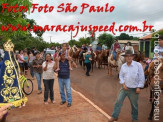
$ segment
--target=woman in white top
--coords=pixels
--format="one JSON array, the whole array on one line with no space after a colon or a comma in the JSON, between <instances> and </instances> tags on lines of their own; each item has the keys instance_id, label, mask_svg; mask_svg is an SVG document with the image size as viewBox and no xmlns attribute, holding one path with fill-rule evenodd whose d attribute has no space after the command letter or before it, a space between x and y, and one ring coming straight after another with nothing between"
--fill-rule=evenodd
<instances>
[{"instance_id":1,"label":"woman in white top","mask_svg":"<svg viewBox=\"0 0 163 122\"><path fill-rule=\"evenodd\" d=\"M46 59L46 61L42 64L43 70L43 81L45 89L44 94L44 103L47 104L48 104L48 94L50 90L50 98L52 103L55 103L54 98L54 93L53 89L54 81L54 68L55 62L51 60L51 54L47 53L45 57Z\"/></svg>"},{"instance_id":2,"label":"woman in white top","mask_svg":"<svg viewBox=\"0 0 163 122\"><path fill-rule=\"evenodd\" d=\"M132 42L127 42L127 47L126 45L125 50L129 50L133 51L134 54L134 49L131 43Z\"/></svg>"}]
</instances>

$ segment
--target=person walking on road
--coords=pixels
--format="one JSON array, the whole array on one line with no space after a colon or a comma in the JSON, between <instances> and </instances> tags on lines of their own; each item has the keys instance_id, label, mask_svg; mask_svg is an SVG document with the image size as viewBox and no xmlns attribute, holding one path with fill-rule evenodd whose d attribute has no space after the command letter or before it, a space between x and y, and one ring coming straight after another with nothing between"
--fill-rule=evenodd
<instances>
[{"instance_id":1,"label":"person walking on road","mask_svg":"<svg viewBox=\"0 0 163 122\"><path fill-rule=\"evenodd\" d=\"M62 105L66 103L66 98L67 98L67 103L68 101L67 107L70 107L72 105L72 101L71 86L70 75L69 62L70 60L66 59L65 53L61 52L58 54L60 55L60 59L59 66L60 70L58 72L58 79L60 92L61 98L62 101L61 101L60 105ZM77 67L74 61L73 62L71 58L71 64L75 69ZM67 97L66 96L65 98L65 94L64 89L66 89L66 93ZM57 69L57 66L56 67Z\"/></svg>"},{"instance_id":2,"label":"person walking on road","mask_svg":"<svg viewBox=\"0 0 163 122\"><path fill-rule=\"evenodd\" d=\"M37 80L38 88L38 94L41 94L42 92L41 84L42 72L43 72L42 67L43 60L40 58L40 52L36 52L35 55L36 53L36 58L37 59L33 60L33 63L34 73Z\"/></svg>"},{"instance_id":3,"label":"person walking on road","mask_svg":"<svg viewBox=\"0 0 163 122\"><path fill-rule=\"evenodd\" d=\"M28 66L29 57L27 53L27 50L24 50L24 65L25 75L27 75L28 69L28 68L29 64Z\"/></svg>"},{"instance_id":4,"label":"person walking on road","mask_svg":"<svg viewBox=\"0 0 163 122\"><path fill-rule=\"evenodd\" d=\"M141 64L137 62L133 61L134 56L133 51L129 50L126 50L124 55L123 56L125 57L126 63L123 64L121 68L119 77L120 79L120 84L122 84L122 89L121 87L119 95L115 103L114 109L112 115L112 116L109 120L109 122L113 122L118 120L118 118L121 108L123 104L123 102L126 96L129 98L131 104L132 110L131 115L132 113L132 118L133 122L137 122L138 118L138 97L140 92L140 88L143 88L144 86L145 78L143 68Z\"/></svg>"},{"instance_id":5,"label":"person walking on road","mask_svg":"<svg viewBox=\"0 0 163 122\"><path fill-rule=\"evenodd\" d=\"M18 62L20 67L21 75L25 74L24 73L24 64L25 60L24 59L23 50L20 50L18 56Z\"/></svg>"},{"instance_id":6,"label":"person walking on road","mask_svg":"<svg viewBox=\"0 0 163 122\"><path fill-rule=\"evenodd\" d=\"M50 99L52 103L55 103L54 96L54 92L53 88L54 84L54 74L55 62L51 60L51 54L49 53L47 53L45 57L46 59L46 61L42 64L43 70L43 81L45 89L44 92L44 103L47 104L48 104L48 96L50 90Z\"/></svg>"},{"instance_id":7,"label":"person walking on road","mask_svg":"<svg viewBox=\"0 0 163 122\"><path fill-rule=\"evenodd\" d=\"M34 80L34 76L33 65L33 60L35 60L36 56L35 58L34 53L31 49L29 56L29 61L30 73L32 77L32 80Z\"/></svg>"},{"instance_id":8,"label":"person walking on road","mask_svg":"<svg viewBox=\"0 0 163 122\"><path fill-rule=\"evenodd\" d=\"M90 73L91 67L91 59L92 61L91 57L90 53L91 55L91 51L87 51L89 52L86 52L86 54L84 58L85 60L85 62L84 62L87 68L86 75L89 76L90 76L89 71Z\"/></svg>"}]
</instances>

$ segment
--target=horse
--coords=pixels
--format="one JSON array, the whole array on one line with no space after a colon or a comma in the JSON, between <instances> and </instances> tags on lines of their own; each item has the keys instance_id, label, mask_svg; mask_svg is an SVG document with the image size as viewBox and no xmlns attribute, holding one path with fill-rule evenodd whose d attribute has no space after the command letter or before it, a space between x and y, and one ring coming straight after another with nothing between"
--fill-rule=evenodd
<instances>
[{"instance_id":1,"label":"horse","mask_svg":"<svg viewBox=\"0 0 163 122\"><path fill-rule=\"evenodd\" d=\"M78 63L79 59L79 54L81 50L82 49L78 49L77 47L71 47L69 53L70 57L72 57L74 59L75 63Z\"/></svg>"},{"instance_id":2,"label":"horse","mask_svg":"<svg viewBox=\"0 0 163 122\"><path fill-rule=\"evenodd\" d=\"M135 51L135 55L136 54L133 60L139 62L143 62L145 58L145 56L144 52L139 51Z\"/></svg>"},{"instance_id":3,"label":"horse","mask_svg":"<svg viewBox=\"0 0 163 122\"><path fill-rule=\"evenodd\" d=\"M112 76L112 68L115 68L116 70L116 71L120 72L120 69L123 63L125 63L125 61L124 56L121 56L125 53L123 51L122 53L119 49L117 52L116 59L116 61L113 61L112 56L113 55L108 56L108 75L111 76Z\"/></svg>"},{"instance_id":4,"label":"horse","mask_svg":"<svg viewBox=\"0 0 163 122\"><path fill-rule=\"evenodd\" d=\"M102 64L104 64L104 68L105 68L105 64L107 64L107 59L109 52L109 50L103 50L101 51L96 51L97 59L98 66L99 70L102 66Z\"/></svg>"},{"instance_id":5,"label":"horse","mask_svg":"<svg viewBox=\"0 0 163 122\"><path fill-rule=\"evenodd\" d=\"M150 113L148 119L151 120L152 120L154 111L154 107L159 106L157 105L159 104L155 105L155 99L160 97L160 94L157 94L156 96L155 91L160 91L160 93L162 89L163 91L163 59L157 59L153 61L149 64L149 65L148 69L145 72L146 77L146 81L144 86L146 87L150 87L150 102L152 102L151 112Z\"/></svg>"}]
</instances>

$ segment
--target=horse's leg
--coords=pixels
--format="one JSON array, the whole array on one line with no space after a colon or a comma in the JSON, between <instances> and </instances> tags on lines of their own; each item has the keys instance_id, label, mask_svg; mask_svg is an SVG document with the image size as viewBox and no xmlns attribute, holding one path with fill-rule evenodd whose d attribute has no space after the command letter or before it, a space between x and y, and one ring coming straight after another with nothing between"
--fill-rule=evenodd
<instances>
[{"instance_id":1,"label":"horse's leg","mask_svg":"<svg viewBox=\"0 0 163 122\"><path fill-rule=\"evenodd\" d=\"M100 68L99 64L99 60L97 63L98 67L99 68Z\"/></svg>"},{"instance_id":2,"label":"horse's leg","mask_svg":"<svg viewBox=\"0 0 163 122\"><path fill-rule=\"evenodd\" d=\"M110 65L110 76L114 76L112 74L112 67Z\"/></svg>"},{"instance_id":3,"label":"horse's leg","mask_svg":"<svg viewBox=\"0 0 163 122\"><path fill-rule=\"evenodd\" d=\"M153 119L154 109L154 100L152 103L151 110L149 115L148 120L152 120Z\"/></svg>"},{"instance_id":4,"label":"horse's leg","mask_svg":"<svg viewBox=\"0 0 163 122\"><path fill-rule=\"evenodd\" d=\"M94 62L92 60L91 63L91 67L93 73L93 66Z\"/></svg>"},{"instance_id":5,"label":"horse's leg","mask_svg":"<svg viewBox=\"0 0 163 122\"><path fill-rule=\"evenodd\" d=\"M108 75L110 75L110 67L108 63Z\"/></svg>"},{"instance_id":6,"label":"horse's leg","mask_svg":"<svg viewBox=\"0 0 163 122\"><path fill-rule=\"evenodd\" d=\"M82 60L79 60L80 65L82 66Z\"/></svg>"},{"instance_id":7,"label":"horse's leg","mask_svg":"<svg viewBox=\"0 0 163 122\"><path fill-rule=\"evenodd\" d=\"M153 92L150 87L150 99L149 100L152 104Z\"/></svg>"},{"instance_id":8,"label":"horse's leg","mask_svg":"<svg viewBox=\"0 0 163 122\"><path fill-rule=\"evenodd\" d=\"M84 69L85 71L85 63L83 61Z\"/></svg>"}]
</instances>

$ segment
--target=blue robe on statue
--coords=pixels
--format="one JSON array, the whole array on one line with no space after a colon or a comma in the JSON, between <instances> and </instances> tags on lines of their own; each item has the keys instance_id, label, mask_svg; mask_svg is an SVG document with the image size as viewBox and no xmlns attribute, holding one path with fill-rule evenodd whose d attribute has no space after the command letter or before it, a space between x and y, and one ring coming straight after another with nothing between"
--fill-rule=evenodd
<instances>
[{"instance_id":1,"label":"blue robe on statue","mask_svg":"<svg viewBox=\"0 0 163 122\"><path fill-rule=\"evenodd\" d=\"M5 55L3 61L1 62L0 75L0 107L5 105L9 103L11 103L16 107L18 107L26 103L27 102L27 98L25 97L23 92L19 84L19 79L20 75L19 70L19 66L18 62L17 62L13 52L11 51L5 51Z\"/></svg>"}]
</instances>

